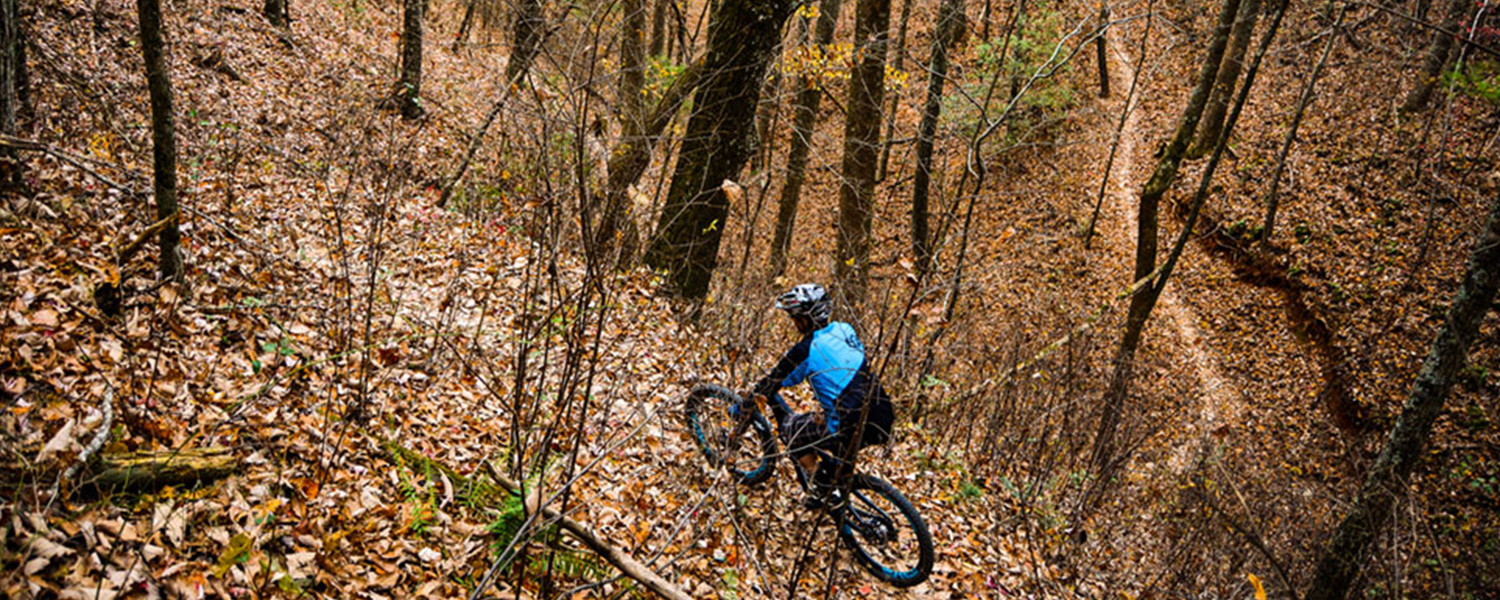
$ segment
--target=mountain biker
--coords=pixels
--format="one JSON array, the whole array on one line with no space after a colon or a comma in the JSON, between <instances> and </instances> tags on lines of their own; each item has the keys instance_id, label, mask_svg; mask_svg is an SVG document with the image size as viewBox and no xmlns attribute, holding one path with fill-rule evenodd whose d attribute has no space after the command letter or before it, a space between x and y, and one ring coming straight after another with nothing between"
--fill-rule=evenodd
<instances>
[{"instance_id":1,"label":"mountain biker","mask_svg":"<svg viewBox=\"0 0 1500 600\"><path fill-rule=\"evenodd\" d=\"M887 443L894 419L893 408L889 397L870 371L863 345L853 328L847 323L830 320L832 306L828 294L822 286L810 283L799 285L779 297L775 305L791 317L801 337L797 343L783 355L774 368L756 384L752 393L758 401L768 401L783 439L806 472L815 472L812 483L813 495L804 501L804 507L811 509L821 508L833 490L835 480L849 475L849 468L838 469L864 446ZM822 408L821 413L794 413L778 393L781 388L795 385L807 380ZM819 448L836 458L819 460L814 448ZM863 431L857 431L862 418L864 423ZM836 503L840 500L834 495L830 502Z\"/></svg>"}]
</instances>

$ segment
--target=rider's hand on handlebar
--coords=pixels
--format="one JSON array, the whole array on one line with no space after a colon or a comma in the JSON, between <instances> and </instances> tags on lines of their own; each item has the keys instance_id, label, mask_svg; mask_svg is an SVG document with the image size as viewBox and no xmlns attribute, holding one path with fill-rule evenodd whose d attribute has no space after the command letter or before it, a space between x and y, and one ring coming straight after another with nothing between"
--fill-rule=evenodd
<instances>
[{"instance_id":1,"label":"rider's hand on handlebar","mask_svg":"<svg viewBox=\"0 0 1500 600\"><path fill-rule=\"evenodd\" d=\"M754 393L747 391L739 395L739 401L730 406L730 415L733 417L740 417L742 410L747 410L754 406Z\"/></svg>"}]
</instances>

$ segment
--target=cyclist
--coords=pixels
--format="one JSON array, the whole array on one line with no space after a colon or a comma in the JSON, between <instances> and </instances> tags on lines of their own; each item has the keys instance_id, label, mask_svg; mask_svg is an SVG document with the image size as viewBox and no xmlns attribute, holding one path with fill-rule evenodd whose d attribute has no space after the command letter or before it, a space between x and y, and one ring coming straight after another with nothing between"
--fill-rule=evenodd
<instances>
[{"instance_id":1,"label":"cyclist","mask_svg":"<svg viewBox=\"0 0 1500 600\"><path fill-rule=\"evenodd\" d=\"M815 473L812 484L813 495L803 502L805 509L823 508L826 498L836 505L841 499L832 494L835 480L849 476L849 469L831 463L845 464L842 459L853 457L863 446L887 443L894 419L890 398L870 371L863 345L853 328L847 323L830 320L832 304L823 286L809 283L797 286L779 297L775 305L790 316L801 338L756 385L752 393L769 404L783 439L805 471ZM821 413L794 413L778 393L781 388L795 385L808 380L822 409ZM814 448L823 449L836 458L819 461ZM864 429L856 432L863 417Z\"/></svg>"}]
</instances>

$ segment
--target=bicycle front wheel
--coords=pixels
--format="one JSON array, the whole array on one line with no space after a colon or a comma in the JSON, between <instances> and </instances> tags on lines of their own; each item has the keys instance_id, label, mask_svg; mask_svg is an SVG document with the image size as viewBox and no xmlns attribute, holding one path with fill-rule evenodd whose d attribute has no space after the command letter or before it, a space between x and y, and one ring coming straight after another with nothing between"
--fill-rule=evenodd
<instances>
[{"instance_id":1,"label":"bicycle front wheel","mask_svg":"<svg viewBox=\"0 0 1500 600\"><path fill-rule=\"evenodd\" d=\"M685 414L688 429L702 452L713 466L723 466L739 483L753 485L766 481L774 474L773 463L777 450L774 434L768 421L759 411L752 408L749 415L737 415L733 408L740 405L740 397L729 389L715 385L698 385L693 388L686 401Z\"/></svg>"},{"instance_id":2,"label":"bicycle front wheel","mask_svg":"<svg viewBox=\"0 0 1500 600\"><path fill-rule=\"evenodd\" d=\"M898 491L885 481L869 475L858 475L853 479L839 528L841 537L853 551L857 560L865 569L878 578L898 588L915 586L926 580L932 571L934 556L933 541L926 525L914 506Z\"/></svg>"}]
</instances>

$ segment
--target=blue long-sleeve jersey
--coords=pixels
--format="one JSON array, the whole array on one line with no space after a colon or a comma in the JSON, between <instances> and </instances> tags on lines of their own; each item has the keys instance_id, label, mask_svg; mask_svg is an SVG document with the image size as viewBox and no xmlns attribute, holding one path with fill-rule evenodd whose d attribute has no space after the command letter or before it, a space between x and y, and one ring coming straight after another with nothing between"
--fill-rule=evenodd
<instances>
[{"instance_id":1,"label":"blue long-sleeve jersey","mask_svg":"<svg viewBox=\"0 0 1500 600\"><path fill-rule=\"evenodd\" d=\"M872 387L873 380L868 369L863 344L851 326L843 322L832 322L822 328L808 334L782 356L773 370L756 384L754 392L771 399L773 412L779 420L791 411L777 393L782 388L808 381L824 412L826 425L830 433L838 433L842 414L858 413L868 398L883 394L878 385Z\"/></svg>"}]
</instances>

